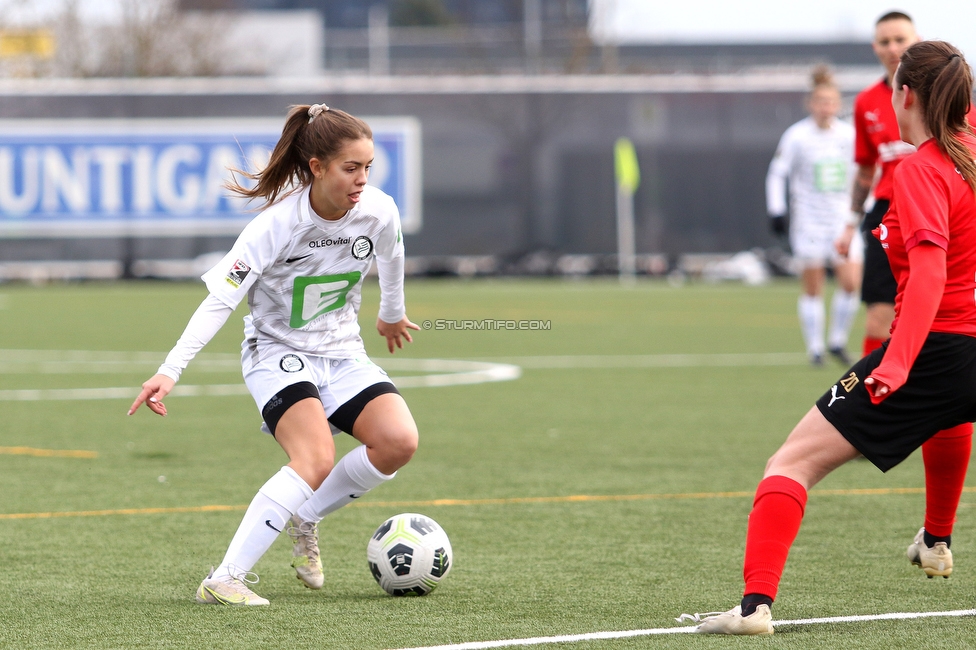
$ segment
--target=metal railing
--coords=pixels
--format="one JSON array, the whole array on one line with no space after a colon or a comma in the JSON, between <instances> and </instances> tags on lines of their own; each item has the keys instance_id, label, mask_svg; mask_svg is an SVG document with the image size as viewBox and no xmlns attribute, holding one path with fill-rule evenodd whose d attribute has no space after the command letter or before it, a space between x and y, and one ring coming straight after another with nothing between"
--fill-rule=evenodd
<instances>
[{"instance_id":1,"label":"metal railing","mask_svg":"<svg viewBox=\"0 0 976 650\"><path fill-rule=\"evenodd\" d=\"M527 34L521 23L508 25L479 27L461 26L431 28L375 26L369 29L325 29L325 68L328 73L365 72L378 75L393 74L442 74L585 73L601 71L601 49L590 40L585 28L548 28L540 35Z\"/></svg>"}]
</instances>

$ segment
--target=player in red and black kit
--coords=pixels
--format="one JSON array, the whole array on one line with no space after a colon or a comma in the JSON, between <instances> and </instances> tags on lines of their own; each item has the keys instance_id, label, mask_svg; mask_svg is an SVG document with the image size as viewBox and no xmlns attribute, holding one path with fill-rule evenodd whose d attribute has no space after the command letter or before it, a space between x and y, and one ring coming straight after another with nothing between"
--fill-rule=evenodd
<instances>
[{"instance_id":1,"label":"player in red and black kit","mask_svg":"<svg viewBox=\"0 0 976 650\"><path fill-rule=\"evenodd\" d=\"M892 102L892 80L901 56L908 47L919 40L910 16L900 12L890 12L880 17L876 23L873 50L887 72L884 78L858 95L854 104L855 140L855 159L858 169L852 193L853 217L847 231L838 243L838 249L845 253L854 229L860 223L864 235L865 247L862 289L862 300L867 306L863 355L869 354L888 338L894 316L896 285L885 251L878 239L871 234L879 225L888 209L894 190L894 176L899 163L915 151L915 147L902 139ZM973 428L968 422L935 435L922 446L926 480L926 509L923 528L908 549L909 560L922 567L920 556L925 552L921 541L950 540L970 458ZM861 219L864 205L873 184L875 201L873 209ZM951 551L947 559L948 563L939 574L946 576L952 571ZM976 124L976 112L971 111L969 121ZM875 184L877 166L881 172Z\"/></svg>"},{"instance_id":2,"label":"player in red and black kit","mask_svg":"<svg viewBox=\"0 0 976 650\"><path fill-rule=\"evenodd\" d=\"M852 192L852 217L847 231L837 244L845 255L855 228L861 226L864 234L865 246L864 277L862 287L862 300L867 306L863 356L880 346L888 337L893 316L893 305L896 288L885 254L879 243L869 233L879 225L889 205L892 195L892 178L894 170L902 159L914 152L915 148L901 139L891 102L891 81L901 56L908 47L919 40L911 19L902 12L889 12L876 22L873 50L886 71L886 76L857 96L854 107L855 141L855 161L858 165L857 176ZM875 202L873 208L866 216L862 210L873 185ZM875 186L876 171L879 165L881 173Z\"/></svg>"},{"instance_id":3,"label":"player in red and black kit","mask_svg":"<svg viewBox=\"0 0 976 650\"><path fill-rule=\"evenodd\" d=\"M705 617L696 631L727 634L772 634L771 610L789 551L799 529L810 489L832 471L861 454L884 472L898 464L939 431L976 421L976 149L976 135L965 118L972 104L973 72L958 49L943 41L918 42L907 49L893 78L892 102L902 138L919 149L903 160L895 172L891 208L874 232L887 253L896 282L895 321L890 339L847 371L801 420L768 463L749 517L744 566L745 589L741 604L729 612ZM944 540L930 545L927 538L922 542L935 573L947 550Z\"/></svg>"}]
</instances>

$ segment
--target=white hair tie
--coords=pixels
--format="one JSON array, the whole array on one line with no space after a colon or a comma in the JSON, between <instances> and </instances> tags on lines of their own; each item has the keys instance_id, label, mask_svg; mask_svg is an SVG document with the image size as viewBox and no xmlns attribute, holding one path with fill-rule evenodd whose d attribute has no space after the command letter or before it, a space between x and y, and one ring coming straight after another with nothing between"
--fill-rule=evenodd
<instances>
[{"instance_id":1,"label":"white hair tie","mask_svg":"<svg viewBox=\"0 0 976 650\"><path fill-rule=\"evenodd\" d=\"M309 117L308 122L309 124L313 121L315 117L324 112L329 110L328 106L324 104L314 104L309 107L308 112Z\"/></svg>"}]
</instances>

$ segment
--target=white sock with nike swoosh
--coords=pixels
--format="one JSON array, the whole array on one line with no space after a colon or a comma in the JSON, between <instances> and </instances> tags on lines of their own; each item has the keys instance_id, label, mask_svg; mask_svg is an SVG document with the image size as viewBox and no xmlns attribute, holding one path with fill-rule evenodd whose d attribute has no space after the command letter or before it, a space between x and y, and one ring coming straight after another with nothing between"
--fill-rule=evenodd
<instances>
[{"instance_id":1,"label":"white sock with nike swoosh","mask_svg":"<svg viewBox=\"0 0 976 650\"><path fill-rule=\"evenodd\" d=\"M214 578L229 575L232 565L235 573L242 571L250 571L257 562L270 547L280 533L285 530L288 520L313 493L307 483L290 467L284 466L262 486L251 502L235 535L232 540L220 565L214 572Z\"/></svg>"},{"instance_id":2,"label":"white sock with nike swoosh","mask_svg":"<svg viewBox=\"0 0 976 650\"><path fill-rule=\"evenodd\" d=\"M298 510L297 514L304 521L318 522L327 515L344 506L381 484L395 477L396 472L390 475L383 474L369 462L366 445L360 445L342 457L318 489L314 493Z\"/></svg>"}]
</instances>

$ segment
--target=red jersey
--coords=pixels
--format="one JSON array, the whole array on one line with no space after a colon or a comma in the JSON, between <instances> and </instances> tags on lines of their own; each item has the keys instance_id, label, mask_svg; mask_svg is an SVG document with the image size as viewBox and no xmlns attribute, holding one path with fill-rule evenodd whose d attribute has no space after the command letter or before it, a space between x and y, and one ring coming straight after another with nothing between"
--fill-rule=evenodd
<instances>
[{"instance_id":1,"label":"red jersey","mask_svg":"<svg viewBox=\"0 0 976 650\"><path fill-rule=\"evenodd\" d=\"M855 163L864 166L874 166L881 162L881 175L874 190L875 199L892 200L892 180L894 171L899 162L916 150L914 146L902 140L891 100L892 90L885 78L862 92L856 97L854 106L855 144Z\"/></svg>"},{"instance_id":2,"label":"red jersey","mask_svg":"<svg viewBox=\"0 0 976 650\"><path fill-rule=\"evenodd\" d=\"M895 302L896 318L891 330L896 327L908 275L908 251L920 243L929 241L946 251L946 285L930 331L976 336L976 196L949 158L942 153L934 139L929 139L921 145L916 153L903 160L894 173L894 194L891 205L879 228L874 231L885 249L898 287ZM976 159L976 137L966 134L959 137Z\"/></svg>"},{"instance_id":3,"label":"red jersey","mask_svg":"<svg viewBox=\"0 0 976 650\"><path fill-rule=\"evenodd\" d=\"M915 147L901 139L900 132L892 104L892 90L887 81L886 77L876 84L863 91L856 97L854 106L855 144L855 161L858 165L869 166L881 165L881 175L874 189L874 199L891 200L893 195L892 181L895 168L906 157L914 153ZM968 114L968 121L976 128L976 105L972 105Z\"/></svg>"}]
</instances>

